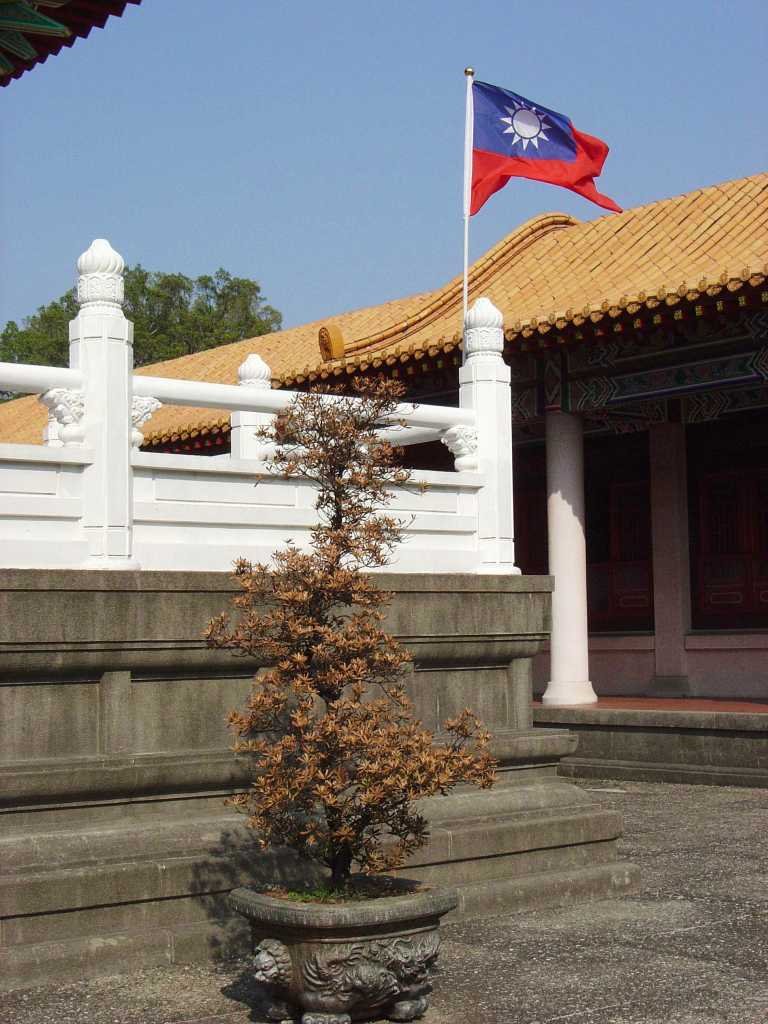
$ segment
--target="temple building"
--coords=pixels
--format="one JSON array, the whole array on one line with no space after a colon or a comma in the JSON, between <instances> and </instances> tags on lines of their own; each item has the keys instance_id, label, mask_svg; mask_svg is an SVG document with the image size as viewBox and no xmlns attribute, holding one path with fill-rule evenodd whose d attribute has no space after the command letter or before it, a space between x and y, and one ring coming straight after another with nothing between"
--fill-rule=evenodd
<instances>
[{"instance_id":1,"label":"temple building","mask_svg":"<svg viewBox=\"0 0 768 1024\"><path fill-rule=\"evenodd\" d=\"M94 28L103 28L111 17L121 17L128 3L138 5L142 0L0 0L0 87L6 86L49 58L59 53L63 47L71 47L78 39L87 37Z\"/></svg>"},{"instance_id":2,"label":"temple building","mask_svg":"<svg viewBox=\"0 0 768 1024\"><path fill-rule=\"evenodd\" d=\"M537 658L537 687L549 704L586 704L603 695L657 695L768 700L768 179L762 173L583 223L563 214L544 214L516 229L473 265L469 280L470 299L486 295L504 313L505 357L512 368L516 560L523 573L554 573L552 651ZM410 399L457 405L461 342L462 281L458 278L439 289L139 369L138 374L232 383L247 355L257 351L273 371L273 386L295 388L348 381L352 375L384 373L404 380ZM230 419L211 410L164 407L144 426L144 451L218 454L230 451ZM33 396L0 406L0 441L42 443L47 413ZM407 449L413 466L450 469L453 457L439 442Z\"/></svg>"}]
</instances>

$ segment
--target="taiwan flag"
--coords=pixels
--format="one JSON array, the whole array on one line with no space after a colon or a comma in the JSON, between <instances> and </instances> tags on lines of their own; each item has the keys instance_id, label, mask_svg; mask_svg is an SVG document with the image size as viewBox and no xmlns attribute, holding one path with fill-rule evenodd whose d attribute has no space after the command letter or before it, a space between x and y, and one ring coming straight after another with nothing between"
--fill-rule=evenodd
<instances>
[{"instance_id":1,"label":"taiwan flag","mask_svg":"<svg viewBox=\"0 0 768 1024\"><path fill-rule=\"evenodd\" d=\"M593 179L600 175L609 150L603 141L575 130L569 118L507 90L481 82L474 82L473 87L474 112L470 216L477 213L492 194L504 186L511 177L522 177L562 186L611 211L621 212L621 208L611 199L597 191Z\"/></svg>"}]
</instances>

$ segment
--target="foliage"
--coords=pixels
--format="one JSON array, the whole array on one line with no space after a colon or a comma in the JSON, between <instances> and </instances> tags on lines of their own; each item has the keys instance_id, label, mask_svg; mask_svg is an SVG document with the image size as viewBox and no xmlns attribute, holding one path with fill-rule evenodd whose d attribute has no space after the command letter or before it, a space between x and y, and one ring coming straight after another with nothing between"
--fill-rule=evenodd
<instances>
[{"instance_id":1,"label":"foliage","mask_svg":"<svg viewBox=\"0 0 768 1024\"><path fill-rule=\"evenodd\" d=\"M73 288L61 297L38 309L36 314L26 318L21 328L13 321L9 321L0 335L0 361L59 366L68 366L69 342L69 322L77 315L78 307Z\"/></svg>"},{"instance_id":2,"label":"foliage","mask_svg":"<svg viewBox=\"0 0 768 1024\"><path fill-rule=\"evenodd\" d=\"M224 269L194 279L178 273L151 272L138 265L125 269L125 316L134 323L134 364L139 366L184 355L274 331L281 326L281 314L264 302L259 284L253 280L232 276ZM73 288L59 298L40 308L19 327L14 321L8 322L0 336L0 361L62 366L69 365L68 323L79 312Z\"/></svg>"},{"instance_id":3,"label":"foliage","mask_svg":"<svg viewBox=\"0 0 768 1024\"><path fill-rule=\"evenodd\" d=\"M282 886L270 886L263 890L268 895L292 902L303 903L314 903L364 902L374 898L378 899L405 895L417 891L419 887L419 882L411 882L407 885L397 885L400 880L387 876L368 876L364 877L359 876L348 883L343 889L333 888L327 884L312 886L308 885L298 889L287 889Z\"/></svg>"},{"instance_id":4,"label":"foliage","mask_svg":"<svg viewBox=\"0 0 768 1024\"><path fill-rule=\"evenodd\" d=\"M292 544L274 554L272 567L239 562L235 574L243 592L233 600L238 613L234 626L224 614L211 622L205 635L211 645L267 660L274 667L257 676L245 711L230 713L230 723L238 738L235 749L254 757L253 788L231 801L250 814L249 821L264 846L286 845L330 868L332 888L345 887L354 860L367 874L397 867L427 840L427 821L413 808L416 799L448 791L460 781L491 786L494 766L488 751L489 736L469 709L444 724L448 742L439 745L413 716L413 707L403 688L403 670L411 656L382 627L383 611L391 596L381 591L366 570L385 566L402 535L402 523L378 511L390 501L392 486L406 484L410 473L398 464L398 451L376 437L375 428L394 413L403 388L393 380L357 384L358 397L324 396L316 392L300 395L277 421L273 472L302 475L316 483L319 523L313 531L311 551L301 551Z\"/></svg>"}]
</instances>

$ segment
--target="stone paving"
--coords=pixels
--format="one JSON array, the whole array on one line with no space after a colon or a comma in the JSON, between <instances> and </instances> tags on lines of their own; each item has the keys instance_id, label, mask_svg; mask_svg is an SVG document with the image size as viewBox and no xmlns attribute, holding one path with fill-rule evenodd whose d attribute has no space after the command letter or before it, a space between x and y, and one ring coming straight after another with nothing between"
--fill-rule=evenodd
<instances>
[{"instance_id":1,"label":"stone paving","mask_svg":"<svg viewBox=\"0 0 768 1024\"><path fill-rule=\"evenodd\" d=\"M640 783L582 782L582 786L626 814L622 854L641 868L640 888L625 897L545 911L521 913L444 927L440 974L426 1024L768 1024L768 790ZM260 1020L248 1007L252 994L245 962L222 965L170 966L34 989L18 990L0 997L1 1024L253 1024Z\"/></svg>"}]
</instances>

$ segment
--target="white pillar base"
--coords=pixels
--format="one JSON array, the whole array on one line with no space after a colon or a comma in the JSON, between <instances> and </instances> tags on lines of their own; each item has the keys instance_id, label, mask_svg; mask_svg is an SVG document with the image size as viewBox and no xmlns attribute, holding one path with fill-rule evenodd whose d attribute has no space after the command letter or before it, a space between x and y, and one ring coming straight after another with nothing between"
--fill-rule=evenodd
<instances>
[{"instance_id":1,"label":"white pillar base","mask_svg":"<svg viewBox=\"0 0 768 1024\"><path fill-rule=\"evenodd\" d=\"M519 567L511 563L505 563L501 564L495 563L481 563L477 570L477 574L488 575L521 575L522 571Z\"/></svg>"},{"instance_id":2,"label":"white pillar base","mask_svg":"<svg viewBox=\"0 0 768 1024\"><path fill-rule=\"evenodd\" d=\"M545 692L542 697L542 703L546 705L569 706L578 706L597 703L598 698L590 681L570 681L566 683L558 684L550 681Z\"/></svg>"},{"instance_id":3,"label":"white pillar base","mask_svg":"<svg viewBox=\"0 0 768 1024\"><path fill-rule=\"evenodd\" d=\"M95 570L105 570L136 571L141 569L141 565L136 559L132 558L101 556L91 556L80 564L80 568Z\"/></svg>"}]
</instances>

